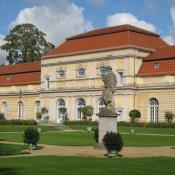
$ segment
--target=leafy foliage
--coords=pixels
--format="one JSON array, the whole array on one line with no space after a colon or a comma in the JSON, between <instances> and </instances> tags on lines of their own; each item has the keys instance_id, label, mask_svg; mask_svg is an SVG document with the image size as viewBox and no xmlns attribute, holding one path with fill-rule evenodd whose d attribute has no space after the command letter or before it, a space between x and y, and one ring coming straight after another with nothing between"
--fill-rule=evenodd
<instances>
[{"instance_id":1,"label":"leafy foliage","mask_svg":"<svg viewBox=\"0 0 175 175\"><path fill-rule=\"evenodd\" d=\"M40 110L39 112L36 112L36 117L37 119L41 119L43 114Z\"/></svg>"},{"instance_id":2,"label":"leafy foliage","mask_svg":"<svg viewBox=\"0 0 175 175\"><path fill-rule=\"evenodd\" d=\"M52 43L47 42L45 38L46 34L45 34L37 28L32 24L26 23L28 24L21 24L17 25L12 29L10 30L10 34L5 37L4 41L6 42L5 44L1 46L1 49L6 51L8 53L7 58L7 59L9 62L9 64L25 62L30 62L34 61L39 60L41 56L47 53L47 52L55 47Z\"/></svg>"},{"instance_id":3,"label":"leafy foliage","mask_svg":"<svg viewBox=\"0 0 175 175\"><path fill-rule=\"evenodd\" d=\"M47 114L48 113L48 109L46 107L42 107L41 110L42 115L43 114Z\"/></svg>"},{"instance_id":4,"label":"leafy foliage","mask_svg":"<svg viewBox=\"0 0 175 175\"><path fill-rule=\"evenodd\" d=\"M97 128L92 130L94 131L94 138L97 144L98 141L99 135L99 129Z\"/></svg>"},{"instance_id":5,"label":"leafy foliage","mask_svg":"<svg viewBox=\"0 0 175 175\"><path fill-rule=\"evenodd\" d=\"M0 125L37 125L37 122L34 120L18 120L14 119L12 120L0 120Z\"/></svg>"},{"instance_id":6,"label":"leafy foliage","mask_svg":"<svg viewBox=\"0 0 175 175\"><path fill-rule=\"evenodd\" d=\"M92 114L93 115L94 108L93 107L89 105L90 106L85 106L78 109L80 113L81 111L83 114L83 118L86 119L92 120L91 119Z\"/></svg>"},{"instance_id":7,"label":"leafy foliage","mask_svg":"<svg viewBox=\"0 0 175 175\"><path fill-rule=\"evenodd\" d=\"M173 121L174 115L172 112L168 111L164 113L166 114L164 116L167 122L170 123Z\"/></svg>"},{"instance_id":8,"label":"leafy foliage","mask_svg":"<svg viewBox=\"0 0 175 175\"><path fill-rule=\"evenodd\" d=\"M30 145L31 144L37 146L37 144L39 140L40 136L38 130L37 129L32 127L28 127L24 132L24 137L23 135L24 139L24 143Z\"/></svg>"},{"instance_id":9,"label":"leafy foliage","mask_svg":"<svg viewBox=\"0 0 175 175\"><path fill-rule=\"evenodd\" d=\"M136 119L140 118L141 116L141 114L139 110L133 109L135 110L131 110L129 113L129 115L131 119L131 123L135 123Z\"/></svg>"},{"instance_id":10,"label":"leafy foliage","mask_svg":"<svg viewBox=\"0 0 175 175\"><path fill-rule=\"evenodd\" d=\"M4 113L0 112L0 120L5 120L5 116Z\"/></svg>"},{"instance_id":11,"label":"leafy foliage","mask_svg":"<svg viewBox=\"0 0 175 175\"><path fill-rule=\"evenodd\" d=\"M122 150L123 146L123 142L121 137L119 133L111 132L107 132L104 136L103 141L106 148L108 152L114 151L118 152Z\"/></svg>"}]
</instances>

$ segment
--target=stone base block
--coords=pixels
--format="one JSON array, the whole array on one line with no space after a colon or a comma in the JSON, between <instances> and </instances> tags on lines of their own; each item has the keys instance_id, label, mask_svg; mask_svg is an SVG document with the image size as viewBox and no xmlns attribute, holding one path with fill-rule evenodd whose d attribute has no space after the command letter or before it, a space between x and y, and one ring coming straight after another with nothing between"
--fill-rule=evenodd
<instances>
[{"instance_id":1,"label":"stone base block","mask_svg":"<svg viewBox=\"0 0 175 175\"><path fill-rule=\"evenodd\" d=\"M102 144L103 142L103 138L107 131L108 132L112 132L110 131L115 132L117 132L117 114L116 117L112 116L113 117L105 116L107 117L102 116L104 117L99 117L99 144Z\"/></svg>"}]
</instances>

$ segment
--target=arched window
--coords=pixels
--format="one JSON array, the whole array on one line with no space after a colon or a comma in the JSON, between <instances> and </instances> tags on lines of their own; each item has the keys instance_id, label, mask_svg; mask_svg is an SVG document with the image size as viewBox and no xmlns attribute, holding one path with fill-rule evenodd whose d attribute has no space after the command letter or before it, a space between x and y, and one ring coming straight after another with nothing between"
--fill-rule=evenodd
<instances>
[{"instance_id":1,"label":"arched window","mask_svg":"<svg viewBox=\"0 0 175 175\"><path fill-rule=\"evenodd\" d=\"M8 112L7 104L8 103L4 102L2 104L2 112L3 112L6 119L7 116L7 110Z\"/></svg>"},{"instance_id":2,"label":"arched window","mask_svg":"<svg viewBox=\"0 0 175 175\"><path fill-rule=\"evenodd\" d=\"M99 99L98 104L98 114L105 106L104 101L101 99Z\"/></svg>"},{"instance_id":3,"label":"arched window","mask_svg":"<svg viewBox=\"0 0 175 175\"><path fill-rule=\"evenodd\" d=\"M65 119L66 115L67 111L66 113L66 105L64 100L63 99L59 99L57 103L57 121L58 123L62 123Z\"/></svg>"},{"instance_id":4,"label":"arched window","mask_svg":"<svg viewBox=\"0 0 175 175\"><path fill-rule=\"evenodd\" d=\"M155 98L151 98L149 101L149 112L150 122L158 122L159 110L159 103L157 99Z\"/></svg>"},{"instance_id":5,"label":"arched window","mask_svg":"<svg viewBox=\"0 0 175 175\"><path fill-rule=\"evenodd\" d=\"M40 111L40 101L36 101L35 104L35 111L36 113Z\"/></svg>"},{"instance_id":6,"label":"arched window","mask_svg":"<svg viewBox=\"0 0 175 175\"><path fill-rule=\"evenodd\" d=\"M24 105L22 101L21 100L18 104L18 116L20 120L23 119L24 115Z\"/></svg>"},{"instance_id":7,"label":"arched window","mask_svg":"<svg viewBox=\"0 0 175 175\"><path fill-rule=\"evenodd\" d=\"M77 119L79 120L83 119L83 113L79 111L79 108L81 108L85 106L86 104L85 100L82 98L81 98L77 100L76 109Z\"/></svg>"}]
</instances>

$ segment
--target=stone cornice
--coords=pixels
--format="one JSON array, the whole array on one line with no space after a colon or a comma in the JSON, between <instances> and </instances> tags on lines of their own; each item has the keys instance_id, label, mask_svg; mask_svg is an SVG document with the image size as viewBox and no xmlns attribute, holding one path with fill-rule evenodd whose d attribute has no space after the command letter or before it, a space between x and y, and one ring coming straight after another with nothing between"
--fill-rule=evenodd
<instances>
[{"instance_id":1,"label":"stone cornice","mask_svg":"<svg viewBox=\"0 0 175 175\"><path fill-rule=\"evenodd\" d=\"M111 55L103 57L99 57L88 59L82 59L70 61L60 61L53 63L51 63L41 64L41 67L43 67L56 66L61 65L74 64L79 63L94 62L98 61L113 60L118 59L129 58L133 57L135 58L142 59L143 57L137 55L131 54L127 54L129 55L116 55L118 56Z\"/></svg>"},{"instance_id":2,"label":"stone cornice","mask_svg":"<svg viewBox=\"0 0 175 175\"><path fill-rule=\"evenodd\" d=\"M78 55L93 53L95 53L107 51L117 50L126 49L135 49L148 52L154 52L155 50L150 48L146 48L138 46L132 45L126 45L122 46L107 48L99 49L84 51L74 52L61 54L49 55L44 56L41 58L42 60L46 59L55 58L64 57Z\"/></svg>"}]
</instances>

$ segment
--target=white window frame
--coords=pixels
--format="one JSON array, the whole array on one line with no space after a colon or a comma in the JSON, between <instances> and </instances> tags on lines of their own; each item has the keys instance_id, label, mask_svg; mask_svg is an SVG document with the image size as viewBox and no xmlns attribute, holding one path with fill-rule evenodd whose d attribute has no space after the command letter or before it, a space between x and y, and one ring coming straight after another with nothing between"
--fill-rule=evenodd
<instances>
[{"instance_id":1,"label":"white window frame","mask_svg":"<svg viewBox=\"0 0 175 175\"><path fill-rule=\"evenodd\" d=\"M45 77L44 82L45 90L49 90L50 88L50 77Z\"/></svg>"},{"instance_id":2,"label":"white window frame","mask_svg":"<svg viewBox=\"0 0 175 175\"><path fill-rule=\"evenodd\" d=\"M62 123L63 122L63 118L65 114L61 114L59 110L59 109L64 107L65 108L66 108L66 104L65 100L61 98L61 100L60 98L57 102L57 123Z\"/></svg>"},{"instance_id":3,"label":"white window frame","mask_svg":"<svg viewBox=\"0 0 175 175\"><path fill-rule=\"evenodd\" d=\"M24 117L24 103L21 101L19 101L18 106L18 116L19 120L23 119Z\"/></svg>"},{"instance_id":4,"label":"white window frame","mask_svg":"<svg viewBox=\"0 0 175 175\"><path fill-rule=\"evenodd\" d=\"M82 120L83 118L83 114L81 113L79 113L78 108L85 107L86 106L86 102L84 98L79 98L76 103L76 120ZM84 104L83 105L79 105L80 100L84 101ZM79 116L80 116L80 117L79 118Z\"/></svg>"},{"instance_id":5,"label":"white window frame","mask_svg":"<svg viewBox=\"0 0 175 175\"><path fill-rule=\"evenodd\" d=\"M123 79L124 71L122 70L117 70L116 72L117 82L117 86L123 86ZM122 72L122 77L121 75Z\"/></svg>"},{"instance_id":6,"label":"white window frame","mask_svg":"<svg viewBox=\"0 0 175 175\"><path fill-rule=\"evenodd\" d=\"M66 76L66 71L62 69L58 70L56 72L56 78L64 79ZM64 72L64 76L61 76L60 73L62 70Z\"/></svg>"},{"instance_id":7,"label":"white window frame","mask_svg":"<svg viewBox=\"0 0 175 175\"><path fill-rule=\"evenodd\" d=\"M36 101L35 104L35 113L40 112L41 106L41 105L40 101Z\"/></svg>"},{"instance_id":8,"label":"white window frame","mask_svg":"<svg viewBox=\"0 0 175 175\"><path fill-rule=\"evenodd\" d=\"M123 108L117 108L116 113L117 111L118 116L117 119L118 123L119 121L123 121Z\"/></svg>"},{"instance_id":9,"label":"white window frame","mask_svg":"<svg viewBox=\"0 0 175 175\"><path fill-rule=\"evenodd\" d=\"M155 98L151 98L149 101L149 121L155 123L159 121L159 101Z\"/></svg>"},{"instance_id":10,"label":"white window frame","mask_svg":"<svg viewBox=\"0 0 175 175\"><path fill-rule=\"evenodd\" d=\"M78 68L76 71L77 77L86 77L86 69L82 67ZM78 72L82 69L84 71L84 75L78 74L81 72Z\"/></svg>"},{"instance_id":11,"label":"white window frame","mask_svg":"<svg viewBox=\"0 0 175 175\"><path fill-rule=\"evenodd\" d=\"M2 105L2 113L4 113L4 116L6 119L8 111L8 107L7 102L3 102Z\"/></svg>"}]
</instances>

